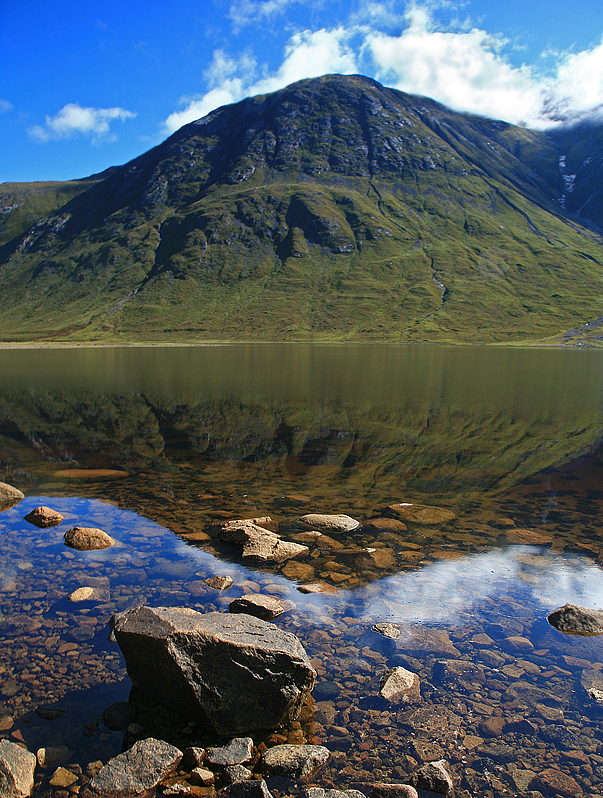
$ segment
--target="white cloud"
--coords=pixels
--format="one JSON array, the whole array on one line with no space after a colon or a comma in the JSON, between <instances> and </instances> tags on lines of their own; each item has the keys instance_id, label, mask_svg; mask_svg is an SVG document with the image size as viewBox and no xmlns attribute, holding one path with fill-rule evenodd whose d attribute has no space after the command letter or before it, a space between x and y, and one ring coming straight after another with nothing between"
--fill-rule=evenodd
<instances>
[{"instance_id":1,"label":"white cloud","mask_svg":"<svg viewBox=\"0 0 603 798\"><path fill-rule=\"evenodd\" d=\"M409 25L400 36L393 37L374 32L367 37L367 43L378 69L378 78L407 93L429 96L456 110L467 111L503 119L514 123L533 122L539 117L543 102L543 89L528 67L515 68L508 64L500 53L506 42L475 28L466 32L444 32L432 29L431 17L425 9L414 6L409 13Z\"/></svg>"},{"instance_id":2,"label":"white cloud","mask_svg":"<svg viewBox=\"0 0 603 798\"><path fill-rule=\"evenodd\" d=\"M350 32L341 27L333 30L304 31L293 35L285 49L282 63L274 73L255 80L255 63L247 55L243 61L228 60L221 50L214 54L214 60L208 74L214 86L205 94L197 97L183 99L188 103L182 111L172 113L164 122L164 132L170 134L183 125L200 118L221 105L238 101L246 97L275 91L301 79L320 76L329 73L351 74L357 71L357 58L349 44ZM246 78L233 75L242 72Z\"/></svg>"},{"instance_id":3,"label":"white cloud","mask_svg":"<svg viewBox=\"0 0 603 798\"><path fill-rule=\"evenodd\" d=\"M603 102L603 42L590 50L574 54L568 54L560 59L555 82L548 100L551 115L558 114L572 118L579 118L595 113L600 116Z\"/></svg>"},{"instance_id":4,"label":"white cloud","mask_svg":"<svg viewBox=\"0 0 603 798\"><path fill-rule=\"evenodd\" d=\"M13 109L13 105L10 102L0 98L0 113L4 113L9 111Z\"/></svg>"},{"instance_id":5,"label":"white cloud","mask_svg":"<svg viewBox=\"0 0 603 798\"><path fill-rule=\"evenodd\" d=\"M257 0L237 0L231 6L228 15L236 30L237 29L253 24L259 24L280 15L284 13L289 6L296 2L296 0L262 0L258 3Z\"/></svg>"},{"instance_id":6,"label":"white cloud","mask_svg":"<svg viewBox=\"0 0 603 798\"><path fill-rule=\"evenodd\" d=\"M111 140L115 137L110 135L110 124L114 121L122 121L135 117L135 113L119 108L97 108L83 107L76 103L68 103L54 116L46 116L44 126L32 126L28 131L31 137L41 142L69 138L79 134L90 137L96 142Z\"/></svg>"}]
</instances>

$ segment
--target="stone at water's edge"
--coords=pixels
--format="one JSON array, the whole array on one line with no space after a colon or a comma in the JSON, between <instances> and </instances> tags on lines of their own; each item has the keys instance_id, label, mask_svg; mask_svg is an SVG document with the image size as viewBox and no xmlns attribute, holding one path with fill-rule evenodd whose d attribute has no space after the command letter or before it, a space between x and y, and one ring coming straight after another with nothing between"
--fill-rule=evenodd
<instances>
[{"instance_id":1,"label":"stone at water's edge","mask_svg":"<svg viewBox=\"0 0 603 798\"><path fill-rule=\"evenodd\" d=\"M111 623L115 636L125 658L129 677L138 688L187 715L208 719L219 734L235 736L255 730L275 728L283 722L294 720L313 687L316 674L302 645L296 636L262 620L243 614L235 615L215 612L202 614L187 608L157 608L139 607L112 617Z\"/></svg>"},{"instance_id":2,"label":"stone at water's edge","mask_svg":"<svg viewBox=\"0 0 603 798\"><path fill-rule=\"evenodd\" d=\"M131 798L135 796L145 795L175 771L182 757L182 752L177 748L163 741L152 738L148 738L137 742L127 751L111 759L93 778L89 784L80 794L84 798L98 797L103 798Z\"/></svg>"},{"instance_id":3,"label":"stone at water's edge","mask_svg":"<svg viewBox=\"0 0 603 798\"><path fill-rule=\"evenodd\" d=\"M34 787L34 772L36 764L36 759L35 755L15 743L5 740L0 740L0 798L20 798L31 795Z\"/></svg>"},{"instance_id":4,"label":"stone at water's edge","mask_svg":"<svg viewBox=\"0 0 603 798\"><path fill-rule=\"evenodd\" d=\"M18 503L25 498L23 493L21 491L6 483L0 482L0 510L7 509Z\"/></svg>"},{"instance_id":5,"label":"stone at water's edge","mask_svg":"<svg viewBox=\"0 0 603 798\"><path fill-rule=\"evenodd\" d=\"M242 613L254 616L268 621L275 619L285 612L292 603L286 603L274 597L263 594L251 594L235 599L229 606L229 613Z\"/></svg>"},{"instance_id":6,"label":"stone at water's edge","mask_svg":"<svg viewBox=\"0 0 603 798\"><path fill-rule=\"evenodd\" d=\"M95 550L99 550L107 548L114 544L115 540L102 530L97 528L73 527L65 533L64 538L65 545L80 551Z\"/></svg>"},{"instance_id":7,"label":"stone at water's edge","mask_svg":"<svg viewBox=\"0 0 603 798\"><path fill-rule=\"evenodd\" d=\"M246 519L232 520L219 525L217 532L218 538L223 542L242 549L242 558L265 562L282 562L309 552L309 548L304 545L282 540L280 536L256 522L262 522L268 525L271 520L269 517L257 519Z\"/></svg>"},{"instance_id":8,"label":"stone at water's edge","mask_svg":"<svg viewBox=\"0 0 603 798\"><path fill-rule=\"evenodd\" d=\"M603 635L603 611L597 610L593 610L569 603L556 610L548 616L548 622L556 629L567 634L587 636Z\"/></svg>"},{"instance_id":9,"label":"stone at water's edge","mask_svg":"<svg viewBox=\"0 0 603 798\"><path fill-rule=\"evenodd\" d=\"M327 762L330 757L330 751L326 747L317 745L302 745L284 744L272 747L264 753L262 762L265 769L271 774L306 781L313 777Z\"/></svg>"}]
</instances>

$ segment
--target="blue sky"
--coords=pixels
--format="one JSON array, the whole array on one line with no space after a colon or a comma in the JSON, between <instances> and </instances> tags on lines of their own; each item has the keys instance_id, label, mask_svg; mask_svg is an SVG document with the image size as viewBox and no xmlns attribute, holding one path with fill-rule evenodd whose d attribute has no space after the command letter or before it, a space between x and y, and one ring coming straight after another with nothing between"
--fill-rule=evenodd
<instances>
[{"instance_id":1,"label":"blue sky","mask_svg":"<svg viewBox=\"0 0 603 798\"><path fill-rule=\"evenodd\" d=\"M411 3L385 0L180 0L176 3L121 0L0 0L0 182L71 179L85 176L125 162L154 146L183 124L219 106L251 95L273 91L300 79L332 72L365 74L402 91L429 96L460 111L470 111L541 129L564 120L603 115L603 3L599 0L577 0L571 6L564 0L438 0Z\"/></svg>"}]
</instances>

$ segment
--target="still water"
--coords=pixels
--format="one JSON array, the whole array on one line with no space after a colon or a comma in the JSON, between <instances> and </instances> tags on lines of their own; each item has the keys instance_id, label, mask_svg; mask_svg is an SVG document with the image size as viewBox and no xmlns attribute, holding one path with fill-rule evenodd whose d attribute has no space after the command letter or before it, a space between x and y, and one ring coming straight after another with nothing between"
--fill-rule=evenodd
<instances>
[{"instance_id":1,"label":"still water","mask_svg":"<svg viewBox=\"0 0 603 798\"><path fill-rule=\"evenodd\" d=\"M111 757L138 736L160 736L181 746L213 743L207 732L132 695L139 732L107 729L100 715L114 700L127 701L131 688L118 647L107 639L110 614L142 603L226 611L233 598L255 591L286 598L293 606L275 622L299 635L318 673L313 702L295 723L255 742L320 742L334 753L316 783L340 788L379 780L404 782L422 762L443 758L450 764L460 795L600 795L603 791L603 711L583 687L603 679L603 640L562 635L547 624L547 613L567 602L603 609L603 575L600 568L602 495L600 445L603 428L603 352L379 345L238 345L216 347L0 351L0 479L24 490L26 500L0 514L1 676L0 736L24 741L30 747L68 745L68 763L82 766ZM309 512L346 513L362 522L358 530L310 546L309 555L285 563L254 565L216 539L211 525L223 519L269 515L278 523ZM378 695L381 674L399 664L419 675L422 694L411 703L392 705ZM389 504L415 502L453 510L454 520L437 524L391 524ZM119 545L100 552L78 552L64 547L63 532L72 525L102 527ZM55 508L65 516L62 526L40 531L22 519L39 504ZM66 596L82 585L95 586L99 599L70 603ZM231 575L234 585L224 592L209 588L201 580L216 575ZM37 792L43 795L54 768L38 774ZM394 624L395 639L372 629L378 623ZM326 592L305 595L299 588L318 581Z\"/></svg>"}]
</instances>

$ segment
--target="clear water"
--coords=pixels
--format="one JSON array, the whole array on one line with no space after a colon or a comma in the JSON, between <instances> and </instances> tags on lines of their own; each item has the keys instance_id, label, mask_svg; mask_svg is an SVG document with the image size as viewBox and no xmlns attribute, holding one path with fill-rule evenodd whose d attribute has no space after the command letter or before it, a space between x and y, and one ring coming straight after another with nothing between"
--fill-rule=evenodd
<instances>
[{"instance_id":1,"label":"clear water","mask_svg":"<svg viewBox=\"0 0 603 798\"><path fill-rule=\"evenodd\" d=\"M295 606L275 622L297 633L319 673L313 700L297 723L263 740L325 743L334 754L317 783L339 787L377 780L405 781L419 763L445 757L456 776L460 795L506 795L542 792L600 794L603 777L602 711L585 693L580 679L603 668L603 639L566 636L548 626L546 614L566 602L603 609L603 581L600 565L603 354L596 352L395 346L248 346L198 348L0 351L0 478L23 489L27 499L0 514L0 550L2 736L23 739L29 747L68 744L73 762L105 761L121 749L125 733L107 730L99 716L114 700L127 700L131 688L118 647L106 639L111 613L139 604L225 610L235 597L259 591L289 599ZM382 515L388 505L403 500L453 509L457 519L445 525L385 531L368 526L337 539L338 548L314 547L299 566L252 566L212 537L210 523L224 518L270 515L278 521L308 512L344 512L363 522ZM144 732L171 737L178 745L212 742L207 732L180 718L163 718L133 695ZM420 675L421 703L390 705L377 694L382 673L398 664ZM102 552L76 552L63 546L63 531L73 524L103 527L119 544ZM62 526L39 531L22 518L41 503L66 515ZM75 604L65 599L76 587L93 583L107 592L102 600ZM231 575L234 585L224 593L201 586L200 580L218 574ZM305 595L297 589L308 580L329 584L333 592ZM388 639L371 628L382 621L397 625L398 640ZM59 708L66 714L52 721L34 713L37 706ZM90 472L108 468L123 474Z\"/></svg>"}]
</instances>

